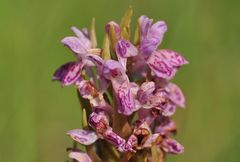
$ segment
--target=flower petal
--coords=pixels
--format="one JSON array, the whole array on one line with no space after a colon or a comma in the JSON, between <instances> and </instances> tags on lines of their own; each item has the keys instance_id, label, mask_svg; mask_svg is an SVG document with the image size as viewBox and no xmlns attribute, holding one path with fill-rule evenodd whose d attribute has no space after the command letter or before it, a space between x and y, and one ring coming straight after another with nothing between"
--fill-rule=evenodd
<instances>
[{"instance_id":1,"label":"flower petal","mask_svg":"<svg viewBox=\"0 0 240 162\"><path fill-rule=\"evenodd\" d=\"M65 86L70 85L77 81L79 79L81 70L83 66L83 64L82 63L70 62L68 63L67 63L63 65L59 68L56 71L53 76L53 80L57 80L61 81L62 85Z\"/></svg>"},{"instance_id":2,"label":"flower petal","mask_svg":"<svg viewBox=\"0 0 240 162\"><path fill-rule=\"evenodd\" d=\"M179 143L175 140L170 138L166 138L168 139L164 139L162 143L162 147L164 151L169 153L176 154L180 154L184 152L184 147Z\"/></svg>"},{"instance_id":3,"label":"flower petal","mask_svg":"<svg viewBox=\"0 0 240 162\"><path fill-rule=\"evenodd\" d=\"M136 151L132 149L137 146L137 137L135 135L131 135L128 139L125 145L125 149L128 150L133 151L131 152L135 152Z\"/></svg>"},{"instance_id":4,"label":"flower petal","mask_svg":"<svg viewBox=\"0 0 240 162\"><path fill-rule=\"evenodd\" d=\"M116 43L116 47L115 47L118 60L120 62L126 71L127 57L132 57L137 55L138 53L137 48L128 41L123 39L121 39Z\"/></svg>"},{"instance_id":5,"label":"flower petal","mask_svg":"<svg viewBox=\"0 0 240 162\"><path fill-rule=\"evenodd\" d=\"M69 154L69 158L77 160L79 162L92 162L91 158L89 157L87 153L79 152L75 151L71 151Z\"/></svg>"},{"instance_id":6,"label":"flower petal","mask_svg":"<svg viewBox=\"0 0 240 162\"><path fill-rule=\"evenodd\" d=\"M146 104L149 100L149 99L152 95L152 94L155 89L155 83L153 82L144 82L141 86L139 90L137 96L138 94L138 100L139 100L141 104Z\"/></svg>"},{"instance_id":7,"label":"flower petal","mask_svg":"<svg viewBox=\"0 0 240 162\"><path fill-rule=\"evenodd\" d=\"M157 133L155 134L153 134L149 136L145 142L142 147L145 148L153 147L152 146L152 144L158 142L158 140L161 141L158 139L161 139L160 135Z\"/></svg>"},{"instance_id":8,"label":"flower petal","mask_svg":"<svg viewBox=\"0 0 240 162\"><path fill-rule=\"evenodd\" d=\"M118 61L113 60L109 60L105 62L103 70L103 74L105 78L112 81L113 80L115 80L116 83L117 81L119 85L123 83L124 81L128 79L127 74L126 76L125 71L123 67Z\"/></svg>"},{"instance_id":9,"label":"flower petal","mask_svg":"<svg viewBox=\"0 0 240 162\"><path fill-rule=\"evenodd\" d=\"M86 58L92 62L97 68L97 74L99 78L99 86L100 92L105 92L109 86L110 84L109 80L108 80L103 76L104 60L100 57L96 55L90 54L88 54Z\"/></svg>"},{"instance_id":10,"label":"flower petal","mask_svg":"<svg viewBox=\"0 0 240 162\"><path fill-rule=\"evenodd\" d=\"M159 21L152 25L153 20L145 16L141 16L139 20L140 22L141 32L141 36L140 49L139 47L140 52L146 60L150 55L151 55L153 51L155 51L162 41L164 34L167 30L167 26L165 22L163 21Z\"/></svg>"},{"instance_id":11,"label":"flower petal","mask_svg":"<svg viewBox=\"0 0 240 162\"><path fill-rule=\"evenodd\" d=\"M181 90L176 84L171 83L170 82L166 88L165 88L168 93L169 91L169 99L175 104L180 107L184 108L185 106L185 98Z\"/></svg>"},{"instance_id":12,"label":"flower petal","mask_svg":"<svg viewBox=\"0 0 240 162\"><path fill-rule=\"evenodd\" d=\"M92 113L90 115L89 120L89 124L92 128L96 130L96 132L100 134L101 136L102 134L109 126L109 120L107 114L103 111L97 110L97 109Z\"/></svg>"},{"instance_id":13,"label":"flower petal","mask_svg":"<svg viewBox=\"0 0 240 162\"><path fill-rule=\"evenodd\" d=\"M133 94L133 93L135 90L136 89L134 85L133 88L131 84L129 81L128 77L125 72L123 66L118 62L114 60L109 60L105 63L103 72L106 79L107 79L111 80L114 91L117 99L118 105L118 112L126 115L130 115L131 114L135 111L141 107L137 106L136 107L135 100Z\"/></svg>"},{"instance_id":14,"label":"flower petal","mask_svg":"<svg viewBox=\"0 0 240 162\"><path fill-rule=\"evenodd\" d=\"M71 26L71 30L74 32L81 42L86 49L90 49L91 47L91 42L89 38L88 31L85 27L84 29L83 32L77 28L73 26L72 28ZM84 31L85 30L87 31Z\"/></svg>"},{"instance_id":15,"label":"flower petal","mask_svg":"<svg viewBox=\"0 0 240 162\"><path fill-rule=\"evenodd\" d=\"M57 69L53 75L52 80L53 80L56 81L54 80L62 81L62 80L71 67L75 65L77 63L75 62L69 62L61 66Z\"/></svg>"},{"instance_id":16,"label":"flower petal","mask_svg":"<svg viewBox=\"0 0 240 162\"><path fill-rule=\"evenodd\" d=\"M115 92L117 96L118 106L118 112L123 114L126 115L130 115L134 112L138 110L141 107L137 105L132 92L133 91L131 85L128 81L125 81L124 83L117 87L119 88L115 89Z\"/></svg>"},{"instance_id":17,"label":"flower petal","mask_svg":"<svg viewBox=\"0 0 240 162\"><path fill-rule=\"evenodd\" d=\"M167 30L167 26L165 22L163 21L158 21L154 24L153 24L148 33L148 37L152 38L152 40L156 40L157 42L157 46L159 46L161 44L164 34ZM157 48L156 46L155 50Z\"/></svg>"},{"instance_id":18,"label":"flower petal","mask_svg":"<svg viewBox=\"0 0 240 162\"><path fill-rule=\"evenodd\" d=\"M111 24L114 28L114 31L117 38L118 40L120 38L121 34L120 26L116 23L117 22L112 21L108 23L107 23L105 27L105 30L109 35L110 31L110 26Z\"/></svg>"},{"instance_id":19,"label":"flower petal","mask_svg":"<svg viewBox=\"0 0 240 162\"><path fill-rule=\"evenodd\" d=\"M128 57L136 56L138 53L137 48L132 44L130 44L132 43L128 41L123 39L121 39L117 42L116 47L116 51L117 55L121 55L120 56L125 58Z\"/></svg>"},{"instance_id":20,"label":"flower petal","mask_svg":"<svg viewBox=\"0 0 240 162\"><path fill-rule=\"evenodd\" d=\"M151 55L147 61L147 63L150 68L158 77L163 78L168 80L172 79L177 71L177 69L173 67L172 66L167 60L163 59L161 53L157 52L153 52L153 54Z\"/></svg>"},{"instance_id":21,"label":"flower petal","mask_svg":"<svg viewBox=\"0 0 240 162\"><path fill-rule=\"evenodd\" d=\"M139 20L141 32L141 37L142 39L147 37L148 32L152 24L153 20L148 18L148 17L144 15L140 17Z\"/></svg>"},{"instance_id":22,"label":"flower petal","mask_svg":"<svg viewBox=\"0 0 240 162\"><path fill-rule=\"evenodd\" d=\"M91 81L83 80L79 81L78 80L76 84L79 91L82 97L86 99L90 99L89 100L99 95L97 90L93 84L92 85Z\"/></svg>"},{"instance_id":23,"label":"flower petal","mask_svg":"<svg viewBox=\"0 0 240 162\"><path fill-rule=\"evenodd\" d=\"M94 143L98 138L95 132L89 130L77 129L73 129L75 130L71 130L66 133L74 140L84 145L90 145Z\"/></svg>"},{"instance_id":24,"label":"flower petal","mask_svg":"<svg viewBox=\"0 0 240 162\"><path fill-rule=\"evenodd\" d=\"M168 135L170 133L176 133L177 127L176 128L176 123L168 117L164 117L162 116L157 119L161 118L160 119L160 124L155 127L155 133L157 133L163 136L166 135Z\"/></svg>"},{"instance_id":25,"label":"flower petal","mask_svg":"<svg viewBox=\"0 0 240 162\"><path fill-rule=\"evenodd\" d=\"M160 53L161 57L169 62L172 66L177 67L179 67L185 64L188 64L188 61L180 54L172 50L166 49L162 49L164 50L159 50L156 52Z\"/></svg>"},{"instance_id":26,"label":"flower petal","mask_svg":"<svg viewBox=\"0 0 240 162\"><path fill-rule=\"evenodd\" d=\"M86 58L89 60L94 63L94 65L98 68L102 68L104 63L104 60L100 57L96 55L92 54L88 54L87 56L86 54Z\"/></svg>"},{"instance_id":27,"label":"flower petal","mask_svg":"<svg viewBox=\"0 0 240 162\"><path fill-rule=\"evenodd\" d=\"M138 111L139 120L144 120L148 125L152 125L150 124L155 120L156 116L155 114L154 116L153 110L155 109L149 109L151 108L147 109L143 107L143 108ZM157 111L159 111L158 109Z\"/></svg>"},{"instance_id":28,"label":"flower petal","mask_svg":"<svg viewBox=\"0 0 240 162\"><path fill-rule=\"evenodd\" d=\"M166 105L162 110L162 115L165 116L171 116L175 113L176 109L176 106L175 105L171 103L167 103Z\"/></svg>"},{"instance_id":29,"label":"flower petal","mask_svg":"<svg viewBox=\"0 0 240 162\"><path fill-rule=\"evenodd\" d=\"M113 132L112 128L110 128L106 130L103 135L104 139L106 140L115 146L120 152L124 152L126 151L125 148L125 143L126 143L125 139L122 138L115 133Z\"/></svg>"},{"instance_id":30,"label":"flower petal","mask_svg":"<svg viewBox=\"0 0 240 162\"><path fill-rule=\"evenodd\" d=\"M65 37L64 40L63 38L61 42L71 50L75 53L78 54L82 55L87 54L87 49L88 49L79 38L71 36L69 37Z\"/></svg>"}]
</instances>

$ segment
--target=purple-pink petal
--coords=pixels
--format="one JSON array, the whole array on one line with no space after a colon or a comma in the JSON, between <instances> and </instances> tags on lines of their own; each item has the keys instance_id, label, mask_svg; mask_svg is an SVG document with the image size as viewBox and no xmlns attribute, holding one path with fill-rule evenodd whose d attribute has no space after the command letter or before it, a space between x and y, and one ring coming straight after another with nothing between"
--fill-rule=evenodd
<instances>
[{"instance_id":1,"label":"purple-pink petal","mask_svg":"<svg viewBox=\"0 0 240 162\"><path fill-rule=\"evenodd\" d=\"M102 134L109 126L109 120L107 115L104 111L98 110L96 109L95 111L90 114L89 121L88 121L90 126L94 129L95 129L97 133Z\"/></svg>"},{"instance_id":2,"label":"purple-pink petal","mask_svg":"<svg viewBox=\"0 0 240 162\"><path fill-rule=\"evenodd\" d=\"M152 24L153 20L148 18L148 17L144 15L140 17L139 20L140 25L141 37L142 39L146 37L147 37L148 32Z\"/></svg>"},{"instance_id":3,"label":"purple-pink petal","mask_svg":"<svg viewBox=\"0 0 240 162\"><path fill-rule=\"evenodd\" d=\"M112 60L107 60L104 65L103 70L103 74L106 79L111 80L116 80L118 82L124 82L127 78L127 74L126 76L125 71L123 67L118 61Z\"/></svg>"},{"instance_id":4,"label":"purple-pink petal","mask_svg":"<svg viewBox=\"0 0 240 162\"><path fill-rule=\"evenodd\" d=\"M141 37L139 50L143 57L146 59L151 55L153 51L155 51L162 41L164 34L167 30L167 26L165 22L163 21L159 21L152 25L153 20L145 16L141 16L139 19L140 23L140 29Z\"/></svg>"},{"instance_id":5,"label":"purple-pink petal","mask_svg":"<svg viewBox=\"0 0 240 162\"><path fill-rule=\"evenodd\" d=\"M182 91L181 90L176 84L171 83L170 82L166 88L165 88L166 90L169 94L169 98L173 103L182 108L186 107L185 106L185 98Z\"/></svg>"},{"instance_id":6,"label":"purple-pink petal","mask_svg":"<svg viewBox=\"0 0 240 162\"><path fill-rule=\"evenodd\" d=\"M124 82L124 83L119 86L118 87L115 91L116 91L118 104L118 112L123 114L126 115L130 115L135 111L137 111L138 107L136 106L133 94L131 90L130 83L127 81Z\"/></svg>"},{"instance_id":7,"label":"purple-pink petal","mask_svg":"<svg viewBox=\"0 0 240 162\"><path fill-rule=\"evenodd\" d=\"M167 79L168 80L172 79L177 71L177 68L172 67L172 66L169 62L168 60L163 59L160 53L158 52L153 52L153 53L149 58L147 61L147 63L150 68L153 72L154 74L161 78Z\"/></svg>"},{"instance_id":8,"label":"purple-pink petal","mask_svg":"<svg viewBox=\"0 0 240 162\"><path fill-rule=\"evenodd\" d=\"M176 123L168 117L163 117L161 116L160 124L155 127L155 133L157 133L163 136L169 135L171 133L176 133L177 127L176 128Z\"/></svg>"},{"instance_id":9,"label":"purple-pink petal","mask_svg":"<svg viewBox=\"0 0 240 162\"><path fill-rule=\"evenodd\" d=\"M151 81L152 82L144 82L141 86L137 94L139 102L142 104L146 104L149 100L149 99L152 95L152 94L155 89L155 83Z\"/></svg>"},{"instance_id":10,"label":"purple-pink petal","mask_svg":"<svg viewBox=\"0 0 240 162\"><path fill-rule=\"evenodd\" d=\"M87 49L88 49L86 45L85 47L85 45L79 38L71 36L67 37L65 37L61 42L71 50L75 53L81 55L87 54Z\"/></svg>"},{"instance_id":11,"label":"purple-pink petal","mask_svg":"<svg viewBox=\"0 0 240 162\"><path fill-rule=\"evenodd\" d=\"M82 31L77 28L78 27L72 26L71 29L78 38L83 39L87 39L85 40L90 42L89 39L89 34L87 28L83 28Z\"/></svg>"},{"instance_id":12,"label":"purple-pink petal","mask_svg":"<svg viewBox=\"0 0 240 162\"><path fill-rule=\"evenodd\" d=\"M179 67L185 64L188 64L188 62L182 55L175 51L167 49L162 49L164 50L158 50L157 52L159 53L159 57L161 57L165 60L167 60L170 64L171 65L174 67Z\"/></svg>"},{"instance_id":13,"label":"purple-pink petal","mask_svg":"<svg viewBox=\"0 0 240 162\"><path fill-rule=\"evenodd\" d=\"M115 133L113 131L111 128L108 128L104 133L103 135L104 139L112 144L121 152L127 151L125 149L125 143L126 143L125 139L122 138Z\"/></svg>"},{"instance_id":14,"label":"purple-pink petal","mask_svg":"<svg viewBox=\"0 0 240 162\"><path fill-rule=\"evenodd\" d=\"M125 149L128 150L135 152L136 151L132 148L135 148L137 145L137 137L135 135L131 135L128 139L125 145Z\"/></svg>"},{"instance_id":15,"label":"purple-pink petal","mask_svg":"<svg viewBox=\"0 0 240 162\"><path fill-rule=\"evenodd\" d=\"M128 57L136 56L138 53L137 48L130 42L126 40L122 39L121 39L117 42L116 47L116 51L117 55L121 55L120 56L125 58Z\"/></svg>"},{"instance_id":16,"label":"purple-pink petal","mask_svg":"<svg viewBox=\"0 0 240 162\"><path fill-rule=\"evenodd\" d=\"M79 79L76 83L77 87L79 91L79 92L83 98L88 99L89 99L89 100L93 98L94 95L95 97L98 93L96 89L92 83L91 82L91 81L84 80L80 80L79 82Z\"/></svg>"},{"instance_id":17,"label":"purple-pink petal","mask_svg":"<svg viewBox=\"0 0 240 162\"><path fill-rule=\"evenodd\" d=\"M128 56L126 55L130 55L128 53L132 54L130 53L133 51L129 51L132 49L129 50L130 47L131 49L130 44L131 43L127 41L123 39L119 40L116 44L116 48L115 46L117 58L119 62L123 67L126 72L127 58Z\"/></svg>"},{"instance_id":18,"label":"purple-pink petal","mask_svg":"<svg viewBox=\"0 0 240 162\"><path fill-rule=\"evenodd\" d=\"M62 81L62 80L71 67L77 63L75 62L68 62L68 63L61 65L54 73L52 79L52 80L56 81L54 80Z\"/></svg>"},{"instance_id":19,"label":"purple-pink petal","mask_svg":"<svg viewBox=\"0 0 240 162\"><path fill-rule=\"evenodd\" d=\"M105 30L109 35L110 31L110 26L111 24L114 28L115 33L117 38L115 39L120 39L121 35L121 32L120 27L116 22L112 21L108 23L107 23L105 27Z\"/></svg>"},{"instance_id":20,"label":"purple-pink petal","mask_svg":"<svg viewBox=\"0 0 240 162\"><path fill-rule=\"evenodd\" d=\"M179 143L175 140L170 138L166 138L168 139L164 139L162 143L162 147L165 152L175 154L180 154L184 152L184 147Z\"/></svg>"},{"instance_id":21,"label":"purple-pink petal","mask_svg":"<svg viewBox=\"0 0 240 162\"><path fill-rule=\"evenodd\" d=\"M102 68L104 64L104 60L100 57L96 55L92 54L88 54L87 56L86 54L86 58L92 62L93 62L94 65L98 68Z\"/></svg>"},{"instance_id":22,"label":"purple-pink petal","mask_svg":"<svg viewBox=\"0 0 240 162\"><path fill-rule=\"evenodd\" d=\"M69 154L69 158L77 160L77 162L92 162L91 158L89 157L87 153L75 151L71 151Z\"/></svg>"},{"instance_id":23,"label":"purple-pink petal","mask_svg":"<svg viewBox=\"0 0 240 162\"><path fill-rule=\"evenodd\" d=\"M74 83L79 79L81 70L83 66L82 63L78 62L70 62L68 63L67 63L63 65L59 68L58 68L54 74L52 79L54 80L58 80L61 81L62 85L65 86L70 85Z\"/></svg>"},{"instance_id":24,"label":"purple-pink petal","mask_svg":"<svg viewBox=\"0 0 240 162\"><path fill-rule=\"evenodd\" d=\"M162 115L165 116L171 116L175 113L176 109L176 105L175 105L171 103L167 103L165 107L162 107Z\"/></svg>"},{"instance_id":25,"label":"purple-pink petal","mask_svg":"<svg viewBox=\"0 0 240 162\"><path fill-rule=\"evenodd\" d=\"M167 30L167 26L165 22L163 21L159 21L154 24L152 26L149 31L148 36L149 37L153 39L151 40L156 40L157 44L157 46L161 44L164 34Z\"/></svg>"},{"instance_id":26,"label":"purple-pink petal","mask_svg":"<svg viewBox=\"0 0 240 162\"><path fill-rule=\"evenodd\" d=\"M71 130L66 133L71 137L71 138L79 143L80 143L84 145L90 145L94 143L98 138L95 132L89 130L77 129L73 129L75 130Z\"/></svg>"}]
</instances>

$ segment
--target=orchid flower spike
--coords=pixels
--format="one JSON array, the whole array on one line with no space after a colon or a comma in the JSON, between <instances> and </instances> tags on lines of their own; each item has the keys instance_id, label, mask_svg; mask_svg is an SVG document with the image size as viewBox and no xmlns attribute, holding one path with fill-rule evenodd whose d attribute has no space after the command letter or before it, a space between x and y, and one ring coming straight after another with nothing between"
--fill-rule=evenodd
<instances>
[{"instance_id":1,"label":"orchid flower spike","mask_svg":"<svg viewBox=\"0 0 240 162\"><path fill-rule=\"evenodd\" d=\"M75 27L70 27L75 35L66 37L61 40L62 44L70 49L76 58L75 61L68 62L60 66L53 75L52 79L60 82L62 86L67 86L72 85L76 87L82 111L82 128L72 129L66 133L75 143L86 147L85 151L81 150L75 145L70 149L69 158L79 162L130 161L135 161L141 157L151 162L163 162L167 153L174 154L180 154L184 152L184 147L173 138L177 131L177 124L171 119L178 107L183 108L186 106L184 94L180 87L170 81L174 78L180 68L189 62L179 53L169 49L158 49L167 30L167 26L166 22L161 20L154 23L152 19L144 15L139 18L137 23L137 27L134 38L134 42L131 42L131 19L133 11L130 6L119 24L114 21L108 22L105 27L105 35L103 47L97 47L97 41L94 20L90 29L84 28L81 30ZM139 152L144 151L144 156Z\"/></svg>"}]
</instances>

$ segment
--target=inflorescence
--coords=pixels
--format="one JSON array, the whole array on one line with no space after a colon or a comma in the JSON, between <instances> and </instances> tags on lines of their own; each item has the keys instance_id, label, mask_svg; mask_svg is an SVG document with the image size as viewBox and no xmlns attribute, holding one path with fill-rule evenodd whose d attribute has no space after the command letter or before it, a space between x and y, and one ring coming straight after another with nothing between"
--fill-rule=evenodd
<instances>
[{"instance_id":1,"label":"inflorescence","mask_svg":"<svg viewBox=\"0 0 240 162\"><path fill-rule=\"evenodd\" d=\"M167 30L167 24L163 21L159 21L155 22L146 16L141 16L138 20L137 27L134 34L134 38L131 39L130 27L132 12L131 6L123 17L121 21L120 25L113 21L106 24L105 29L106 33L102 48L97 48L97 44L95 30L95 22L93 20L90 30L85 28L80 30L75 27L70 28L76 36L65 37L61 42L66 46L74 53L76 60L65 64L56 70L53 76L53 80L57 80L61 82L62 86L74 85L77 89L82 109L82 129L76 129L68 131L67 134L76 142L86 146L85 152L75 147L69 150L69 157L79 162L132 161L163 162L166 153L177 154L183 153L184 147L171 137L176 133L176 124L170 117L175 113L176 107L184 108L185 104L185 98L180 88L175 84L170 81L175 75L181 66L188 63L184 57L175 51L167 49L157 49L162 41L164 34Z\"/></svg>"}]
</instances>

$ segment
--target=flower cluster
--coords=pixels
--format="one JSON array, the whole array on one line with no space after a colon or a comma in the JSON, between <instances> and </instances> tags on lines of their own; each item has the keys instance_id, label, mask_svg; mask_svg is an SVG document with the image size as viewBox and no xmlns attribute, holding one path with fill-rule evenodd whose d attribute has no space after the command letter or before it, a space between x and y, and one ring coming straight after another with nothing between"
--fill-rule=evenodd
<instances>
[{"instance_id":1,"label":"flower cluster","mask_svg":"<svg viewBox=\"0 0 240 162\"><path fill-rule=\"evenodd\" d=\"M157 49L162 41L164 34L167 30L167 24L163 21L159 21L155 22L146 16L142 16L139 18L133 41L131 41L130 25L132 13L132 9L130 7L122 19L120 25L113 21L106 24L105 28L106 34L102 48L97 48L97 45L94 20L90 30L84 29L80 30L75 27L70 28L76 36L65 37L61 42L73 52L76 57L76 61L68 62L57 69L53 76L53 80L59 80L63 86L73 85L77 88L83 111L83 128L68 131L67 134L76 142L86 146L86 151L84 152L76 148L70 149L69 157L79 162L122 161L135 161L139 158L155 162L163 161L166 153L179 154L184 151L184 147L171 137L176 133L176 124L172 121L171 116L175 113L176 107L184 108L185 104L185 99L181 90L178 86L170 81L175 75L181 66L188 63L183 56L173 50L165 49Z\"/></svg>"}]
</instances>

